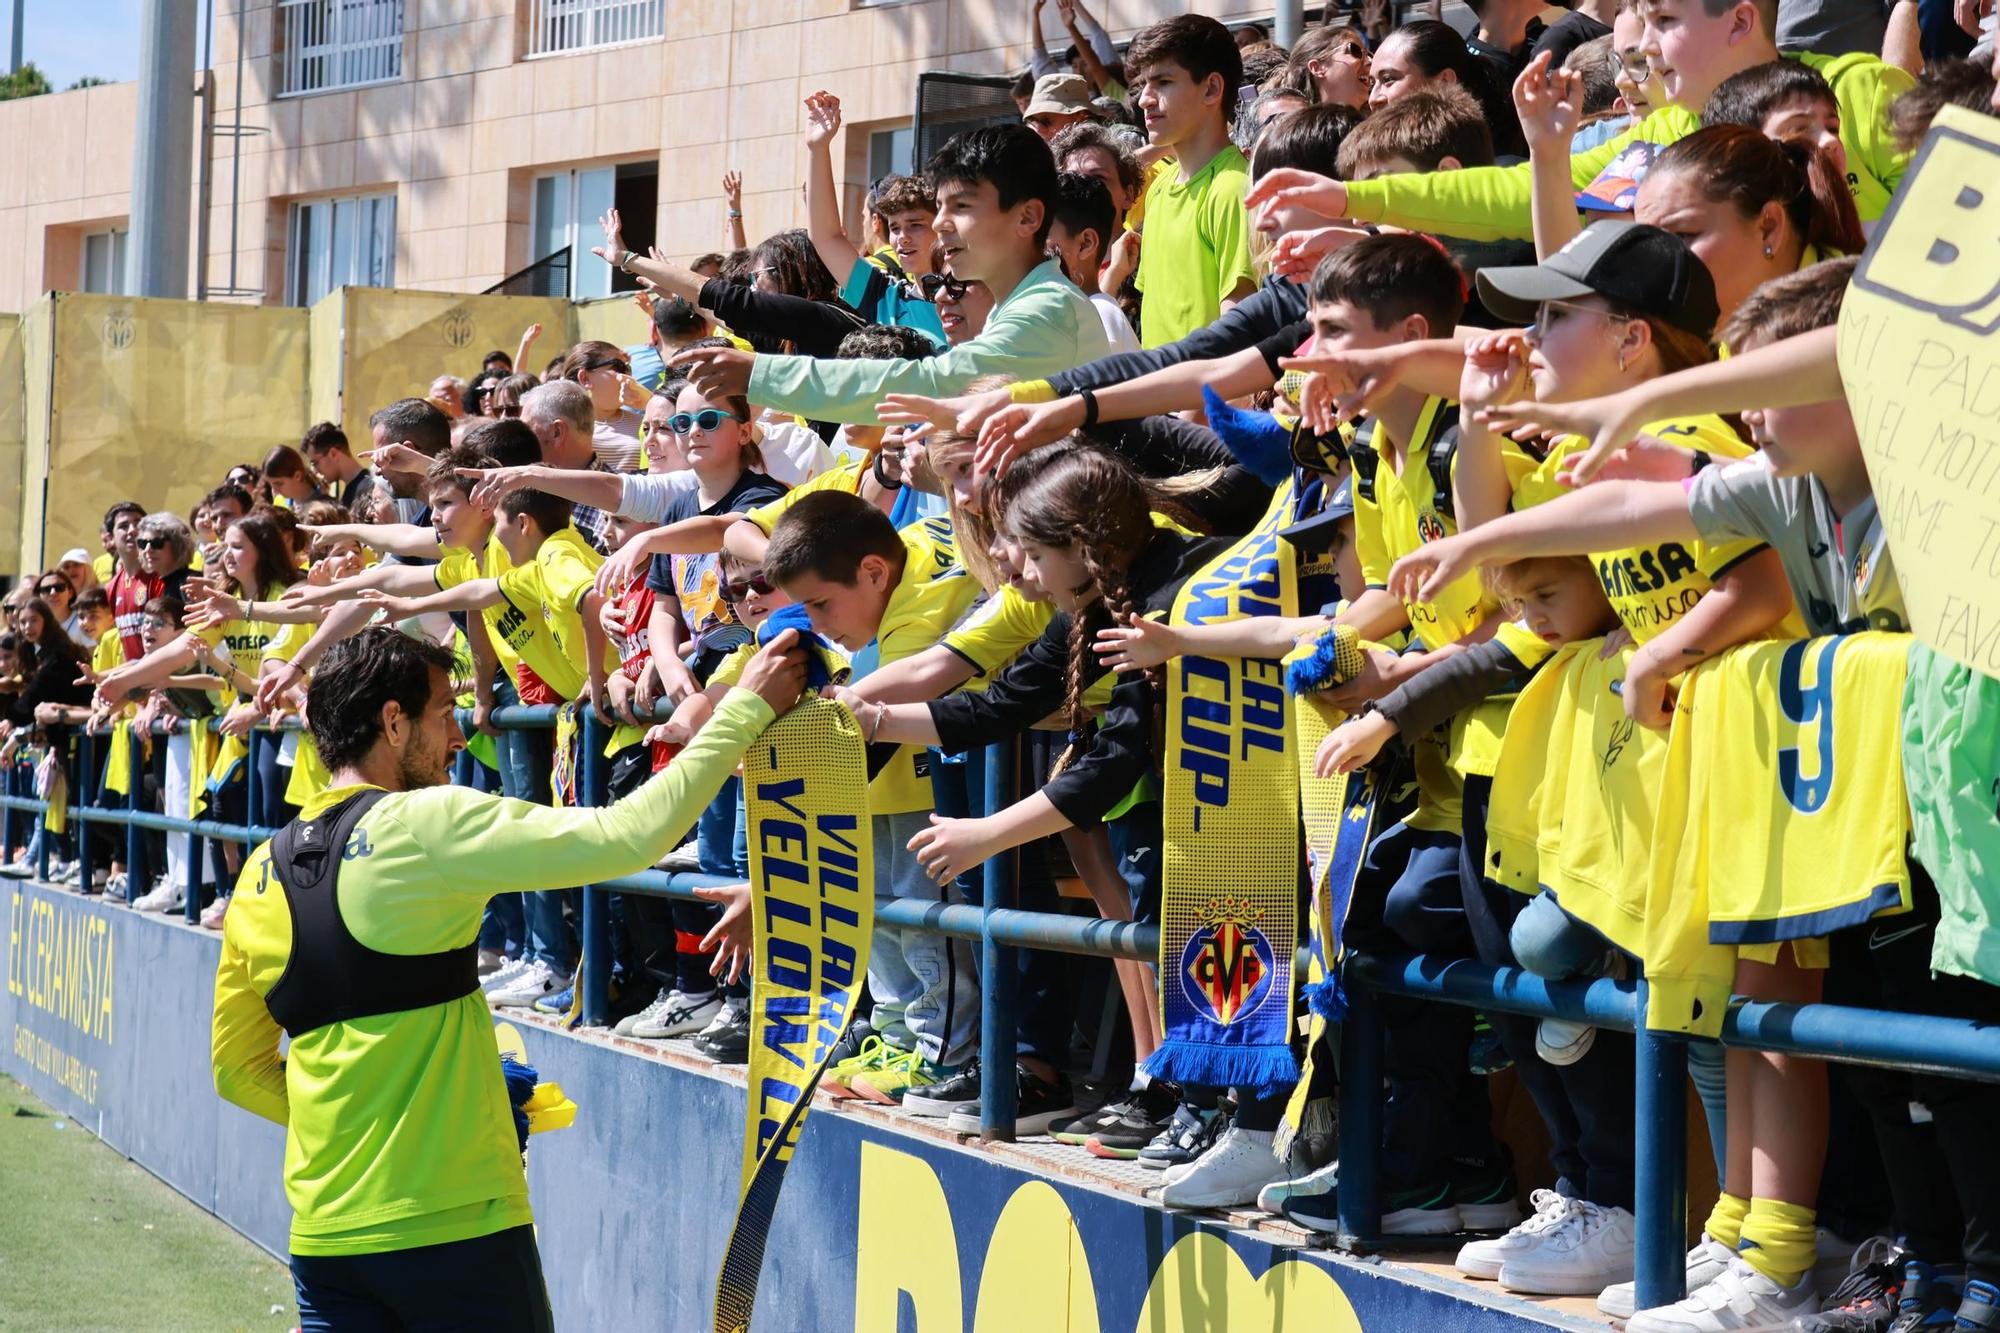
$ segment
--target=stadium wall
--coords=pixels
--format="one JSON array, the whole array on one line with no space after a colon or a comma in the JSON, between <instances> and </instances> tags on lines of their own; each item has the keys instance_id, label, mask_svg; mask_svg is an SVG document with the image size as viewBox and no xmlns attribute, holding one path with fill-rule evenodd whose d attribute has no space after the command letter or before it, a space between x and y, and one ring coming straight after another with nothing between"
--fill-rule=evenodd
<instances>
[{"instance_id":1,"label":"stadium wall","mask_svg":"<svg viewBox=\"0 0 2000 1333\"><path fill-rule=\"evenodd\" d=\"M1507 1333L1539 1327L1600 1328L1500 1299L1483 1305L1409 1270L1333 1259L1145 1205L1127 1195L1035 1177L979 1151L893 1131L856 1116L828 1112L809 1119L770 1237L754 1327L761 1331L857 1329L890 1333L1139 1333L1198 1330L1262 1333L1290 1327L1332 1333L1423 1328L1466 1333ZM210 1081L207 1037L218 936L59 891L13 882L0 889L6 924L6 985L0 992L0 1066L53 1106L276 1255L284 1255L289 1216L280 1188L283 1131L216 1098ZM523 1023L529 1057L580 1104L576 1126L531 1142L529 1176L558 1327L705 1330L736 1192L745 1095L738 1083Z\"/></svg>"}]
</instances>

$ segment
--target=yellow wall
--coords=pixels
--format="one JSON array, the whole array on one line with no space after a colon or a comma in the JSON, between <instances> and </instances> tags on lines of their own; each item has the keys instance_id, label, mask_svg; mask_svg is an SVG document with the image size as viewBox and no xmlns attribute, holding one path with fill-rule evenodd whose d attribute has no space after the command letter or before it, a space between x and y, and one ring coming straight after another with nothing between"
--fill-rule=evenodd
<instances>
[{"instance_id":1,"label":"yellow wall","mask_svg":"<svg viewBox=\"0 0 2000 1333\"><path fill-rule=\"evenodd\" d=\"M344 349L342 320L345 306L345 288L333 291L312 306L308 314L309 347L308 358L308 417L311 422L339 420L340 412Z\"/></svg>"},{"instance_id":2,"label":"yellow wall","mask_svg":"<svg viewBox=\"0 0 2000 1333\"><path fill-rule=\"evenodd\" d=\"M600 340L610 342L625 349L646 343L650 325L629 294L576 302L573 306L575 324L573 341Z\"/></svg>"},{"instance_id":3,"label":"yellow wall","mask_svg":"<svg viewBox=\"0 0 2000 1333\"><path fill-rule=\"evenodd\" d=\"M21 522L17 534L17 554L13 562L21 571L45 569L40 538L45 500L43 480L46 475L49 416L49 354L54 314L54 297L45 297L20 316L23 420L23 447L19 500ZM94 554L100 547L92 527L92 540L85 545ZM56 546L57 553L67 547Z\"/></svg>"}]
</instances>

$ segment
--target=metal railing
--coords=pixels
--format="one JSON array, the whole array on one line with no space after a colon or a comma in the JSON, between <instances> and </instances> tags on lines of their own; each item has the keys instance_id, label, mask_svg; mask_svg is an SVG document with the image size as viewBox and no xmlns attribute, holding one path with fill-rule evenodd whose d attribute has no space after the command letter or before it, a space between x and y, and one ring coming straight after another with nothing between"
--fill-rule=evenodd
<instances>
[{"instance_id":1,"label":"metal railing","mask_svg":"<svg viewBox=\"0 0 2000 1333\"><path fill-rule=\"evenodd\" d=\"M278 6L282 69L280 96L297 96L396 80L401 77L404 28L404 0L281 0Z\"/></svg>"},{"instance_id":2,"label":"metal railing","mask_svg":"<svg viewBox=\"0 0 2000 1333\"><path fill-rule=\"evenodd\" d=\"M1355 954L1342 968L1349 1009L1338 1033L1340 1181L1336 1249L1363 1251L1381 1247L1384 1028L1377 996L1391 994L1536 1018L1564 1018L1634 1035L1636 1282L1639 1309L1668 1304L1683 1295L1686 1230L1686 1045L1691 1038L1644 1029L1645 981L1549 981L1516 968L1427 956ZM1030 948L1112 959L1157 960L1158 926L1015 909L1015 854L1007 853L985 863L982 907L878 897L877 924L977 941L981 948L983 1069L1003 1071L1013 1068L1017 1022L1015 949ZM2000 1031L1967 1020L1816 1004L1772 1003L1736 998L1725 1017L1720 1042L1728 1046L2000 1083ZM180 819L141 810L138 765L122 806L108 807L73 798L68 813L79 822L125 825L130 882L144 884L142 830L153 829L190 838L186 915L191 923L199 916L206 839L254 844L274 832L262 824L255 760L277 737L259 729L250 736L248 822ZM653 870L582 888L582 1018L587 1026L607 1023L611 969L609 895L617 891L698 900L695 890L741 879ZM982 1084L981 1138L1012 1141L1016 1087L1012 1077L987 1077ZM23 768L8 766L0 798L0 864L13 861L15 811L43 812L46 803L18 793ZM989 812L1007 804L1014 789L1015 746L999 743L984 751ZM499 729L553 728L554 707L496 709L491 721ZM98 736L79 737L78 786L90 787ZM606 737L596 718L584 713L580 753L600 754ZM601 805L601 768L583 764L580 801ZM81 881L90 883L89 838L78 836ZM47 838L40 873L47 879Z\"/></svg>"},{"instance_id":3,"label":"metal railing","mask_svg":"<svg viewBox=\"0 0 2000 1333\"><path fill-rule=\"evenodd\" d=\"M533 57L565 54L661 38L664 34L664 0L532 0L528 56Z\"/></svg>"}]
</instances>

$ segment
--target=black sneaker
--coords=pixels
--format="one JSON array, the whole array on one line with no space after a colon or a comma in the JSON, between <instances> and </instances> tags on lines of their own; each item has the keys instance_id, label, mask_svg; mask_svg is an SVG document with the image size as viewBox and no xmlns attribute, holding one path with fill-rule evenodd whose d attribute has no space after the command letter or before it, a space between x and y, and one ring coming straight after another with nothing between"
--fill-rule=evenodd
<instances>
[{"instance_id":1,"label":"black sneaker","mask_svg":"<svg viewBox=\"0 0 2000 1333\"><path fill-rule=\"evenodd\" d=\"M1131 1160L1164 1129L1171 1120L1179 1099L1178 1089L1157 1081L1098 1113L1098 1122L1084 1138L1085 1149L1096 1156L1112 1159ZM1074 1127L1064 1128L1059 1121L1051 1130L1065 1141L1073 1141Z\"/></svg>"},{"instance_id":2,"label":"black sneaker","mask_svg":"<svg viewBox=\"0 0 2000 1333\"><path fill-rule=\"evenodd\" d=\"M1017 1101L1014 1131L1017 1138L1049 1133L1054 1124L1077 1118L1070 1079L1061 1073L1053 1083L1038 1076L1024 1066L1016 1064ZM949 1128L958 1133L976 1134L981 1130L979 1101L976 1094L970 1101L953 1110L947 1123Z\"/></svg>"},{"instance_id":3,"label":"black sneaker","mask_svg":"<svg viewBox=\"0 0 2000 1333\"><path fill-rule=\"evenodd\" d=\"M723 1065L747 1064L750 1044L750 1012L748 1002L725 1000L722 1011L715 1022L694 1037L691 1044L697 1052Z\"/></svg>"},{"instance_id":4,"label":"black sneaker","mask_svg":"<svg viewBox=\"0 0 2000 1333\"><path fill-rule=\"evenodd\" d=\"M1895 1317L1889 1325L1889 1333L1928 1333L1932 1330L1952 1330L1962 1293L1959 1283L1946 1275L1940 1274L1929 1264L1912 1259L1905 1264Z\"/></svg>"},{"instance_id":5,"label":"black sneaker","mask_svg":"<svg viewBox=\"0 0 2000 1333\"><path fill-rule=\"evenodd\" d=\"M1473 1031L1468 1049L1468 1069L1475 1076L1485 1076L1499 1073L1513 1067L1513 1060L1506 1052L1487 1016L1482 1013L1475 1013Z\"/></svg>"},{"instance_id":6,"label":"black sneaker","mask_svg":"<svg viewBox=\"0 0 2000 1333\"><path fill-rule=\"evenodd\" d=\"M1156 1170L1191 1163L1207 1151L1230 1125L1231 1114L1221 1106L1204 1108L1183 1101L1166 1128L1137 1154L1141 1166Z\"/></svg>"},{"instance_id":7,"label":"black sneaker","mask_svg":"<svg viewBox=\"0 0 2000 1333\"><path fill-rule=\"evenodd\" d=\"M1794 1323L1795 1333L1885 1333L1896 1316L1906 1254L1892 1254L1887 1260L1869 1263L1851 1270L1847 1276L1822 1302L1819 1312L1799 1317Z\"/></svg>"},{"instance_id":8,"label":"black sneaker","mask_svg":"<svg viewBox=\"0 0 2000 1333\"><path fill-rule=\"evenodd\" d=\"M1462 1228L1468 1231L1506 1232L1524 1219L1518 1200L1519 1187L1512 1168L1511 1155L1503 1152L1496 1163L1454 1159L1450 1166L1449 1204L1456 1208Z\"/></svg>"},{"instance_id":9,"label":"black sneaker","mask_svg":"<svg viewBox=\"0 0 2000 1333\"><path fill-rule=\"evenodd\" d=\"M1458 1212L1451 1202L1449 1184L1388 1192L1383 1201L1380 1226L1383 1235L1446 1235L1462 1230ZM1320 1194L1289 1197L1282 1205L1283 1215L1300 1226L1319 1233L1332 1234L1339 1230L1338 1209L1338 1185L1332 1189Z\"/></svg>"},{"instance_id":10,"label":"black sneaker","mask_svg":"<svg viewBox=\"0 0 2000 1333\"><path fill-rule=\"evenodd\" d=\"M866 1018L856 1018L850 1024L846 1032L833 1048L828 1057L826 1068L830 1071L841 1063L858 1055L863 1042L867 1037L876 1035L871 1022Z\"/></svg>"},{"instance_id":11,"label":"black sneaker","mask_svg":"<svg viewBox=\"0 0 2000 1333\"><path fill-rule=\"evenodd\" d=\"M901 1102L902 1109L922 1117L950 1117L965 1107L971 1107L976 1133L982 1085L979 1059L973 1056L956 1074L940 1082L906 1091Z\"/></svg>"}]
</instances>

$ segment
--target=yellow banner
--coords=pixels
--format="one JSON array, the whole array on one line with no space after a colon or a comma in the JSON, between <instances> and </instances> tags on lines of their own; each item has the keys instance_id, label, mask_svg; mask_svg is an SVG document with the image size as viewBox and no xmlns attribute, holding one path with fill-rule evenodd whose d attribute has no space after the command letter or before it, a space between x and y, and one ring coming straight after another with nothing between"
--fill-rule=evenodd
<instances>
[{"instance_id":1,"label":"yellow banner","mask_svg":"<svg viewBox=\"0 0 2000 1333\"><path fill-rule=\"evenodd\" d=\"M718 1280L715 1323L718 1333L734 1333L749 1326L765 1242L785 1172L826 1059L846 1028L866 972L873 921L874 884L866 754L857 722L842 705L814 698L798 706L766 731L744 756L743 775L755 934L747 1118L739 1208Z\"/></svg>"},{"instance_id":2,"label":"yellow banner","mask_svg":"<svg viewBox=\"0 0 2000 1333\"><path fill-rule=\"evenodd\" d=\"M1987 675L2000 677L2000 407L2000 244L2000 121L1949 105L1941 111L1874 234L1845 297L1840 322L1840 363L1881 519L1913 632L1931 648Z\"/></svg>"}]
</instances>

